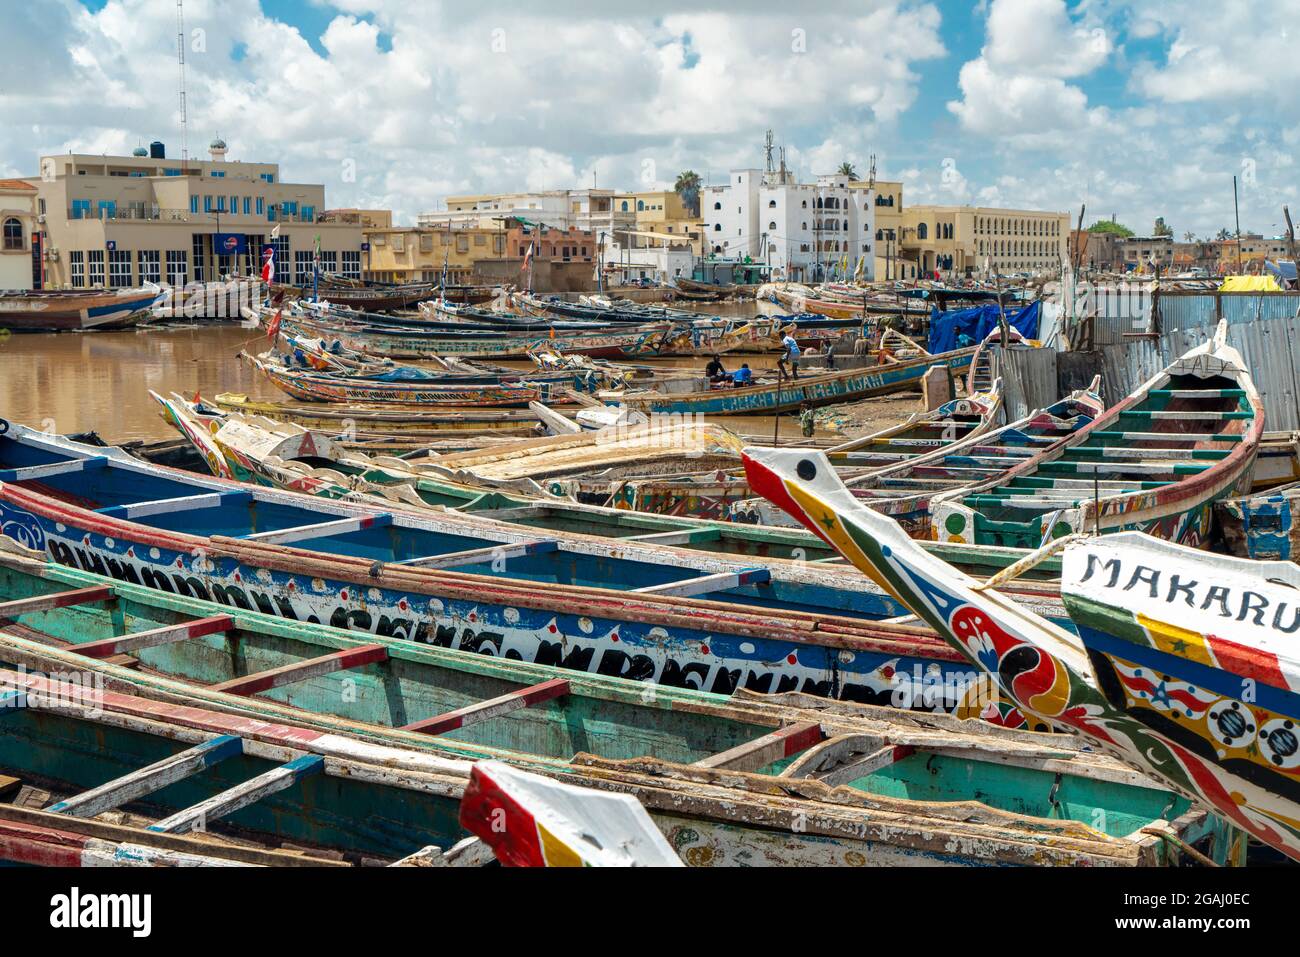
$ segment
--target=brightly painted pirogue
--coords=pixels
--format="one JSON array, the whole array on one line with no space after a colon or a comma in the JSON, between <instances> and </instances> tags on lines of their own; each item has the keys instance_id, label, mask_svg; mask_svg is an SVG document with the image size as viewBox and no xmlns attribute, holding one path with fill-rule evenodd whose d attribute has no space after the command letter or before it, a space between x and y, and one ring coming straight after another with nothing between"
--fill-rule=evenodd
<instances>
[{"instance_id":1,"label":"brightly painted pirogue","mask_svg":"<svg viewBox=\"0 0 1300 957\"><path fill-rule=\"evenodd\" d=\"M345 347L374 355L396 358L425 358L444 355L465 358L504 359L526 359L531 352L544 348L565 354L575 353L600 358L623 358L656 354L658 342L673 328L668 323L589 333L557 333L553 336L512 333L508 330L496 331L469 330L458 335L451 333L428 333L409 328L374 324L352 324L301 317L295 321L310 335L340 341Z\"/></svg>"},{"instance_id":2,"label":"brightly painted pirogue","mask_svg":"<svg viewBox=\"0 0 1300 957\"><path fill-rule=\"evenodd\" d=\"M194 442L206 459L210 449L224 455L228 472L213 467L214 475L325 497L471 511L535 530L563 531L609 538L641 539L707 553L768 559L789 559L821 566L841 561L825 543L796 524L778 527L591 506L549 497L525 498L495 490L489 492L438 475L413 473L403 460L341 444L333 437L278 420L218 412L175 395L169 399L153 394L164 410L164 418ZM924 546L960 567L987 573L999 571L1023 557L1023 550L927 541ZM1056 576L1060 566L1050 559L1033 570L1033 575ZM225 433L226 423L239 425ZM221 433L221 443L210 441ZM860 588L860 577L850 587Z\"/></svg>"},{"instance_id":3,"label":"brightly painted pirogue","mask_svg":"<svg viewBox=\"0 0 1300 957\"><path fill-rule=\"evenodd\" d=\"M98 329L117 329L132 325L142 318L147 318L149 309L160 297L160 288L150 285L143 288L114 291L58 290L22 290L0 291L0 329L31 332L76 331Z\"/></svg>"},{"instance_id":4,"label":"brightly painted pirogue","mask_svg":"<svg viewBox=\"0 0 1300 957\"><path fill-rule=\"evenodd\" d=\"M1044 410L1033 411L1021 419L988 432L979 432L940 448L923 451L846 480L854 495L876 510L897 520L914 538L931 539L931 503L940 494L998 477L1090 424L1105 406L1099 395L1100 377L1095 377L1088 389L1078 390ZM731 510L733 520L775 525L796 524L794 520L763 498L741 502Z\"/></svg>"},{"instance_id":5,"label":"brightly painted pirogue","mask_svg":"<svg viewBox=\"0 0 1300 957\"><path fill-rule=\"evenodd\" d=\"M1212 556L1182 546L1146 544L1134 534L1068 541L1062 585L1080 625L1081 639L926 553L890 520L866 508L845 489L823 455L812 450L748 449L744 453L751 484L813 529L880 586L889 590L995 680L1010 705L1059 727L1079 733L1094 746L1218 811L1225 819L1293 858L1300 859L1300 795L1295 727L1300 667L1286 647L1300 624L1296 570ZM1277 573L1284 584L1267 581Z\"/></svg>"},{"instance_id":6,"label":"brightly painted pirogue","mask_svg":"<svg viewBox=\"0 0 1300 957\"><path fill-rule=\"evenodd\" d=\"M431 440L453 436L496 435L544 435L540 420L534 411L520 409L455 409L417 410L378 406L281 403L255 400L242 393L219 393L211 400L219 409L246 414L262 415L320 430L389 437L402 436L417 441L424 436Z\"/></svg>"},{"instance_id":7,"label":"brightly painted pirogue","mask_svg":"<svg viewBox=\"0 0 1300 957\"><path fill-rule=\"evenodd\" d=\"M702 415L750 415L795 410L806 404L813 407L919 388L921 378L931 367L948 365L955 374L969 366L974 347L935 355L929 355L867 367L792 378L750 386L709 388L693 392L632 391L601 394L605 402L624 404L646 412L659 413L686 413Z\"/></svg>"},{"instance_id":8,"label":"brightly painted pirogue","mask_svg":"<svg viewBox=\"0 0 1300 957\"><path fill-rule=\"evenodd\" d=\"M883 593L845 587L841 571L790 561L779 569L651 544L568 536L539 536L524 527L484 523L473 516L339 502L197 476L135 460L121 450L87 447L13 424L0 439L0 527L9 535L65 564L284 615L469 650L724 692L744 687L765 691L796 689L852 700L894 701L898 674L939 677L951 690L950 707L963 707L968 665L924 628L867 619L897 617L904 609Z\"/></svg>"},{"instance_id":9,"label":"brightly painted pirogue","mask_svg":"<svg viewBox=\"0 0 1300 957\"><path fill-rule=\"evenodd\" d=\"M1110 759L1081 751L1070 737L1009 731L984 724L789 695L725 697L689 689L654 688L612 677L583 674L284 620L15 557L0 560L0 615L10 620L0 641L0 680L36 706L45 692L57 696L61 707L11 709L0 742L0 769L55 792L56 804L24 817L48 828L89 826L97 814L120 807L150 825L155 842L186 833L203 813L209 835L257 838L343 853L343 863L398 860L431 845L447 850L463 836L456 809L476 761L493 759L564 781L637 797L686 864L994 864L1127 865L1243 861L1241 834ZM77 687L55 676L82 675Z\"/></svg>"},{"instance_id":10,"label":"brightly painted pirogue","mask_svg":"<svg viewBox=\"0 0 1300 957\"><path fill-rule=\"evenodd\" d=\"M1202 546L1208 541L1215 501L1247 491L1263 428L1263 406L1240 353L1226 344L1227 323L1221 323L1213 339L1191 350L1066 441L1045 450L994 480L936 495L930 504L933 533L949 540L1033 548L1070 532L1140 530L1183 544Z\"/></svg>"},{"instance_id":11,"label":"brightly painted pirogue","mask_svg":"<svg viewBox=\"0 0 1300 957\"><path fill-rule=\"evenodd\" d=\"M1228 550L1235 555L1257 559L1295 560L1300 554L1300 489L1300 483L1293 483L1266 491L1234 498L1226 498L1216 503L1216 518Z\"/></svg>"},{"instance_id":12,"label":"brightly painted pirogue","mask_svg":"<svg viewBox=\"0 0 1300 957\"><path fill-rule=\"evenodd\" d=\"M542 390L521 382L482 382L444 381L434 377L426 379L405 379L387 376L333 374L290 368L276 362L269 355L257 357L240 352L240 358L245 360L277 387L293 398L304 402L394 404L410 409L442 406L455 408L476 407L504 408L521 407L543 398Z\"/></svg>"}]
</instances>

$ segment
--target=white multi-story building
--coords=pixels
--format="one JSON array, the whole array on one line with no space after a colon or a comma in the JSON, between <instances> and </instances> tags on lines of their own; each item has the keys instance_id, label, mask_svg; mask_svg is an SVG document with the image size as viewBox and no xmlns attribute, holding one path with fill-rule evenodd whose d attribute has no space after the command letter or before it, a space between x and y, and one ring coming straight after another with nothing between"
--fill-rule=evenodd
<instances>
[{"instance_id":1,"label":"white multi-story building","mask_svg":"<svg viewBox=\"0 0 1300 957\"><path fill-rule=\"evenodd\" d=\"M870 185L851 185L848 176L820 175L815 184L797 184L787 171L733 170L726 185L703 187L700 194L705 255L768 264L773 280L813 281L856 275L871 281L875 275L875 191Z\"/></svg>"},{"instance_id":2,"label":"white multi-story building","mask_svg":"<svg viewBox=\"0 0 1300 957\"><path fill-rule=\"evenodd\" d=\"M615 191L607 189L578 189L521 193L450 196L446 199L447 210L420 213L417 218L419 227L466 227L490 228L505 218L517 218L542 223L550 227L563 230L574 228L596 232L635 228L636 212L615 209Z\"/></svg>"}]
</instances>

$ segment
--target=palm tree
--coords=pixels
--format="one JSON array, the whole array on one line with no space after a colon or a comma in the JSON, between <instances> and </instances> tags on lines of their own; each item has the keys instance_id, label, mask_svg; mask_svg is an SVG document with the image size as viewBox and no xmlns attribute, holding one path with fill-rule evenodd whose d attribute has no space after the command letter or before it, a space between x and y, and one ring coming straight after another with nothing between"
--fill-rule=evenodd
<instances>
[{"instance_id":1,"label":"palm tree","mask_svg":"<svg viewBox=\"0 0 1300 957\"><path fill-rule=\"evenodd\" d=\"M1195 233L1191 231L1184 232L1183 240L1187 243L1192 243L1196 241L1196 237Z\"/></svg>"},{"instance_id":2,"label":"palm tree","mask_svg":"<svg viewBox=\"0 0 1300 957\"><path fill-rule=\"evenodd\" d=\"M839 175L845 176L852 180L856 180L859 178L856 170L854 164L848 161L844 161L840 165L837 171Z\"/></svg>"},{"instance_id":3,"label":"palm tree","mask_svg":"<svg viewBox=\"0 0 1300 957\"><path fill-rule=\"evenodd\" d=\"M675 183L674 190L694 218L700 216L699 193L702 180L700 176L692 170L687 170L679 173Z\"/></svg>"}]
</instances>

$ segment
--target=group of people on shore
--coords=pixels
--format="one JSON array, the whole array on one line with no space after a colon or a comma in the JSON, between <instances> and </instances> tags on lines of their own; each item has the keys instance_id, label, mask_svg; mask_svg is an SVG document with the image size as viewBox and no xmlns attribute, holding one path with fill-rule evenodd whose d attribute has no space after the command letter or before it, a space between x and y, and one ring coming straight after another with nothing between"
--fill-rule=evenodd
<instances>
[{"instance_id":1,"label":"group of people on shore","mask_svg":"<svg viewBox=\"0 0 1300 957\"><path fill-rule=\"evenodd\" d=\"M741 367L729 373L725 368L718 354L714 354L706 367L705 371L711 385L741 387L753 384L753 373L748 363L742 363ZM778 371L782 378L788 377L797 380L799 376L799 365L801 350L792 334L786 332L781 341L782 351L777 360ZM833 362L828 351L828 362L833 369Z\"/></svg>"}]
</instances>

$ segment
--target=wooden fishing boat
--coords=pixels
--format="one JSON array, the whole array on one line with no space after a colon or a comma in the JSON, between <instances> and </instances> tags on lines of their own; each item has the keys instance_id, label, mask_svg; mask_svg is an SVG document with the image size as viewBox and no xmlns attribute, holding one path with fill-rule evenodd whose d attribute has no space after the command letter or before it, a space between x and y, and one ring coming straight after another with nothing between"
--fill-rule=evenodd
<instances>
[{"instance_id":1,"label":"wooden fishing boat","mask_svg":"<svg viewBox=\"0 0 1300 957\"><path fill-rule=\"evenodd\" d=\"M1300 554L1300 524L1296 521L1300 513L1300 483L1293 483L1260 493L1223 499L1215 503L1215 516L1222 539L1228 551L1237 556L1260 560L1295 560Z\"/></svg>"},{"instance_id":2,"label":"wooden fishing boat","mask_svg":"<svg viewBox=\"0 0 1300 957\"><path fill-rule=\"evenodd\" d=\"M746 465L751 483L818 533L878 584L888 588L996 681L1008 704L1082 736L1088 743L1216 810L1224 819L1293 859L1300 859L1300 800L1295 724L1300 715L1295 691L1300 672L1289 646L1299 622L1295 597L1300 578L1293 566L1228 559L1131 533L1083 539L1073 536L1043 550L1065 549L1062 589L1079 630L1076 635L1045 620L991 588L997 581L978 582L926 553L888 519L864 507L846 491L822 454L805 450L746 449Z\"/></svg>"},{"instance_id":3,"label":"wooden fishing boat","mask_svg":"<svg viewBox=\"0 0 1300 957\"><path fill-rule=\"evenodd\" d=\"M225 466L214 468L212 474L318 496L470 511L527 528L614 538L642 539L685 549L763 559L789 559L815 565L835 560L834 552L816 537L798 527L753 526L667 512L632 514L619 502L610 507L582 505L551 496L533 497L470 486L433 473L413 471L407 460L383 456L361 447L349 447L332 434L310 433L302 427L238 413L217 417L204 407L175 395L168 399L151 393L166 411L164 417L187 436L194 432L221 438L211 445L225 457ZM963 568L997 572L1022 557L1022 550L926 541L925 546ZM1039 566L1046 576L1060 572L1050 560Z\"/></svg>"},{"instance_id":4,"label":"wooden fishing boat","mask_svg":"<svg viewBox=\"0 0 1300 957\"><path fill-rule=\"evenodd\" d=\"M542 389L518 383L446 381L433 376L415 379L398 377L396 373L339 375L290 368L269 360L268 356L256 357L241 351L239 357L249 363L275 385L291 397L305 402L392 404L414 411L426 407L444 407L461 408L481 406L496 408L520 407L543 399Z\"/></svg>"},{"instance_id":5,"label":"wooden fishing boat","mask_svg":"<svg viewBox=\"0 0 1300 957\"><path fill-rule=\"evenodd\" d=\"M126 327L148 317L149 311L162 293L157 286L148 283L144 288L113 291L51 290L0 290L0 328L24 332L81 331L96 329L118 329Z\"/></svg>"},{"instance_id":6,"label":"wooden fishing boat","mask_svg":"<svg viewBox=\"0 0 1300 957\"><path fill-rule=\"evenodd\" d=\"M928 307L903 300L883 298L878 294L867 293L851 298L846 295L821 295L807 287L777 285L767 287L766 294L784 308L796 314L806 313L835 319L861 321L868 315L901 315L922 318L928 314ZM760 289L758 294L761 299L765 290Z\"/></svg>"},{"instance_id":7,"label":"wooden fishing boat","mask_svg":"<svg viewBox=\"0 0 1300 957\"><path fill-rule=\"evenodd\" d=\"M341 863L410 861L413 854L482 860L481 851L463 842L461 804L477 762L485 760L639 800L685 864L1168 864L1190 860L1240 864L1240 841L1231 827L1108 758L1080 750L1069 738L792 695L726 697L684 687L655 690L610 675L584 674L380 637L363 639L324 625L277 618L27 560L3 557L0 561L0 613L15 623L0 634L0 683L25 702L59 701L59 708L19 707L6 712L0 769L55 793L43 816L86 825L111 808L141 816L153 835L184 835L206 811L206 836L292 842L313 856L336 855Z\"/></svg>"},{"instance_id":8,"label":"wooden fishing boat","mask_svg":"<svg viewBox=\"0 0 1300 957\"><path fill-rule=\"evenodd\" d=\"M643 866L679 867L683 864L639 802L631 795L613 794L568 784L514 768L501 762L479 762L474 765L460 805L460 823L491 848L497 860L505 866L531 867L604 866L620 867Z\"/></svg>"},{"instance_id":9,"label":"wooden fishing boat","mask_svg":"<svg viewBox=\"0 0 1300 957\"><path fill-rule=\"evenodd\" d=\"M701 318L698 313L654 304L636 303L611 303L607 306L588 305L572 302L556 296L543 296L521 291L510 294L509 303L523 313L539 317L561 316L566 318L605 323L629 322L642 324L652 322L668 321L689 323Z\"/></svg>"},{"instance_id":10,"label":"wooden fishing boat","mask_svg":"<svg viewBox=\"0 0 1300 957\"><path fill-rule=\"evenodd\" d=\"M351 405L345 408L335 405L277 403L250 399L246 394L220 393L212 401L220 410L262 416L328 432L347 432L363 440L368 437L400 437L419 443L454 437L541 435L545 428L534 412L524 409L459 409L421 410L376 406Z\"/></svg>"},{"instance_id":11,"label":"wooden fishing boat","mask_svg":"<svg viewBox=\"0 0 1300 957\"><path fill-rule=\"evenodd\" d=\"M437 294L436 287L428 284L409 288L403 287L387 289L371 288L347 288L335 287L317 290L320 299L343 308L377 312L410 308L425 300L432 298ZM313 294L309 283L305 287L271 283L272 298L305 298Z\"/></svg>"},{"instance_id":12,"label":"wooden fishing boat","mask_svg":"<svg viewBox=\"0 0 1300 957\"><path fill-rule=\"evenodd\" d=\"M672 281L680 297L687 299L705 301L749 297L753 297L762 284L712 283L698 281L679 276Z\"/></svg>"},{"instance_id":13,"label":"wooden fishing boat","mask_svg":"<svg viewBox=\"0 0 1300 957\"><path fill-rule=\"evenodd\" d=\"M141 462L116 449L93 448L12 424L0 438L0 524L4 533L64 563L290 617L337 623L354 629L676 685L690 682L716 690L798 688L854 700L893 699L893 674L932 668L940 675L958 663L954 654L920 629L871 619L896 617L901 608L888 595L839 582L843 572L790 562L778 569L645 543L566 536L538 537L528 529L483 522L472 516L336 501L203 477ZM960 674L951 675L953 689L964 688Z\"/></svg>"},{"instance_id":14,"label":"wooden fishing boat","mask_svg":"<svg viewBox=\"0 0 1300 957\"><path fill-rule=\"evenodd\" d=\"M698 415L751 415L795 410L806 404L813 407L919 388L920 379L930 367L948 365L956 374L968 365L974 352L973 347L937 355L930 355L858 369L851 369L757 384L738 388L726 386L673 395L656 391L637 391L603 394L604 401L622 403L646 412L659 413L688 413Z\"/></svg>"},{"instance_id":15,"label":"wooden fishing boat","mask_svg":"<svg viewBox=\"0 0 1300 957\"><path fill-rule=\"evenodd\" d=\"M564 354L576 353L598 358L624 358L657 354L658 341L672 328L667 324L633 327L628 330L530 335L501 331L472 330L459 334L424 333L418 330L370 325L325 325L312 318L298 320L312 334L339 340L346 347L370 354L395 358L425 358L436 356L489 359L526 359L530 353L545 348Z\"/></svg>"},{"instance_id":16,"label":"wooden fishing boat","mask_svg":"<svg viewBox=\"0 0 1300 957\"><path fill-rule=\"evenodd\" d=\"M988 389L991 383L1000 376L1001 356L1002 350L1008 348L1037 348L1040 344L1026 340L1015 328L1007 327L1007 343L1004 347L1001 341L1001 330L996 329L979 343L967 376L966 388L969 394Z\"/></svg>"},{"instance_id":17,"label":"wooden fishing boat","mask_svg":"<svg viewBox=\"0 0 1300 957\"><path fill-rule=\"evenodd\" d=\"M826 451L837 464L851 464L858 467L897 464L938 448L948 447L963 440L983 434L999 424L1004 413L1002 382L998 377L984 390L976 391L942 404L930 411L914 413L904 421L869 434L831 447Z\"/></svg>"},{"instance_id":18,"label":"wooden fishing boat","mask_svg":"<svg viewBox=\"0 0 1300 957\"><path fill-rule=\"evenodd\" d=\"M1183 544L1204 545L1209 537L1214 501L1249 490L1251 473L1263 428L1263 406L1240 353L1226 345L1226 322L1211 340L1193 349L1078 432L992 480L939 494L931 501L932 529L946 539L1033 548L1072 531L1142 530Z\"/></svg>"},{"instance_id":19,"label":"wooden fishing boat","mask_svg":"<svg viewBox=\"0 0 1300 957\"><path fill-rule=\"evenodd\" d=\"M675 475L667 474L673 464L658 468L642 463L547 479L540 483L548 493L582 503L672 515L712 519L754 520L753 508L758 508L736 460L702 462L695 458ZM916 413L903 423L826 450L844 476L855 479L987 430L1001 410L1000 379L992 392L951 401L928 413Z\"/></svg>"}]
</instances>

